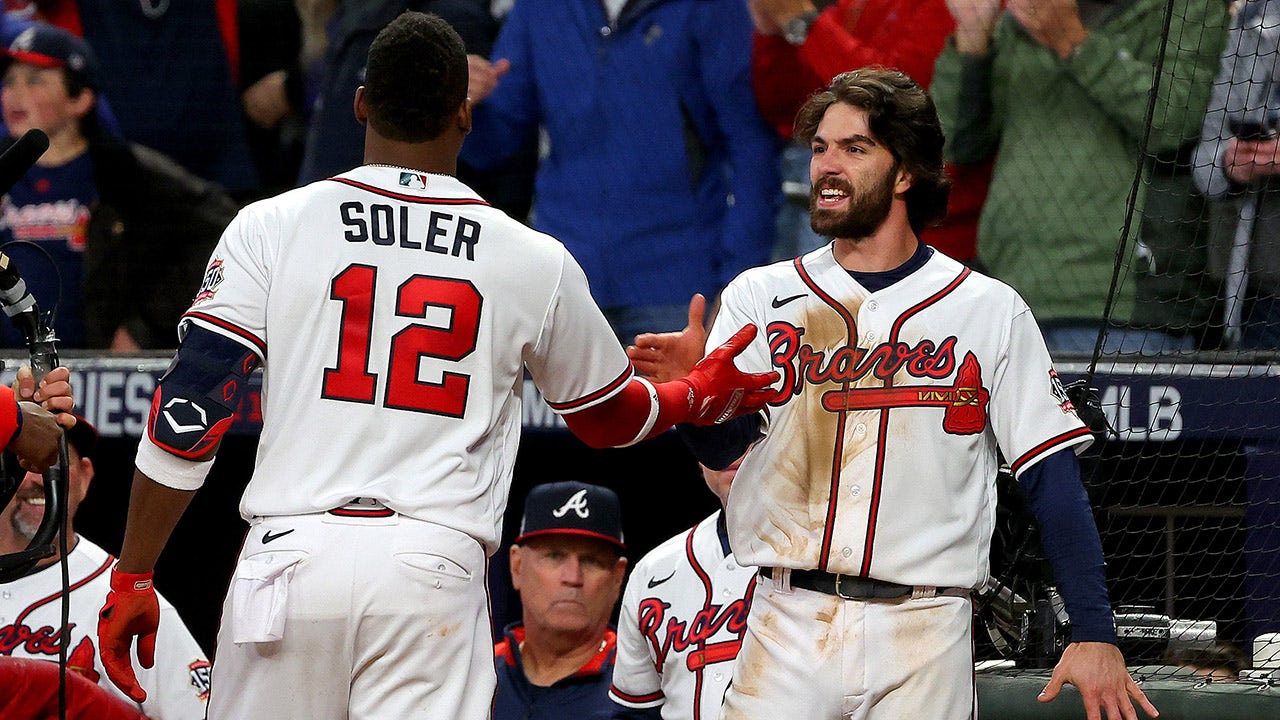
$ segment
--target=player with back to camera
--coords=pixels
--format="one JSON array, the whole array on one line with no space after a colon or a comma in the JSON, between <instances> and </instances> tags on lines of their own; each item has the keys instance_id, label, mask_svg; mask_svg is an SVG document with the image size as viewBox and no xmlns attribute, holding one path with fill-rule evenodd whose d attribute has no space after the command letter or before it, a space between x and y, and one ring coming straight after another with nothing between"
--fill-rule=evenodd
<instances>
[{"instance_id":1,"label":"player with back to camera","mask_svg":"<svg viewBox=\"0 0 1280 720\"><path fill-rule=\"evenodd\" d=\"M145 665L157 623L151 571L172 529L204 478L252 370L265 364L263 428L255 468L239 507L250 524L222 611L208 718L487 718L495 685L485 581L486 554L496 551L520 430L524 368L576 436L596 447L634 443L681 422L712 423L755 410L776 374L746 375L735 370L731 357L756 334L749 327L680 380L656 384L634 377L629 361L588 291L583 272L561 244L496 211L452 176L471 121L466 53L456 32L436 16L408 12L382 30L370 48L365 85L355 92L354 114L366 127L365 166L245 207L221 238L193 307L185 314L183 342L160 385L139 454L123 548L99 622L100 648L108 676L134 698L144 697L129 660L135 636Z\"/></svg>"},{"instance_id":2,"label":"player with back to camera","mask_svg":"<svg viewBox=\"0 0 1280 720\"><path fill-rule=\"evenodd\" d=\"M1157 712L1128 674L1118 647L1105 584L1102 550L1074 455L1091 441L1061 385L1030 309L1010 287L972 271L920 242L917 233L945 211L949 187L942 171L943 136L932 101L917 84L896 70L868 68L841 74L805 104L796 118L796 135L811 146L811 223L833 242L790 261L747 271L728 285L708 339L713 342L748 322L764 331L737 359L743 369L780 371L781 380L763 412L718 427L684 432L703 464L723 468L755 441L738 471L727 509L729 535L737 561L760 567L747 629L724 707L723 718L972 718L976 714L971 635L971 592L986 580L996 501L997 448L1003 452L1029 498L1072 623L1073 636L1040 699L1050 702L1067 681L1079 687L1090 720L1136 718L1135 701L1153 718ZM641 373L688 365L705 337L700 317L681 333L641 336L629 352Z\"/></svg>"}]
</instances>

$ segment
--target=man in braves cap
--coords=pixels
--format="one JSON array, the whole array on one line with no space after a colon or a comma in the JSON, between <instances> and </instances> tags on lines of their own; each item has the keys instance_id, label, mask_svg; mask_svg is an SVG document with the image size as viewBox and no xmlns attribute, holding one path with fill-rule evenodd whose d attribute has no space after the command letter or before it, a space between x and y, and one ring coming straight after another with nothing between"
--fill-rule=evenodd
<instances>
[{"instance_id":1,"label":"man in braves cap","mask_svg":"<svg viewBox=\"0 0 1280 720\"><path fill-rule=\"evenodd\" d=\"M611 707L607 692L614 664L616 636L609 623L621 590L627 564L618 497L608 488L571 481L536 486L527 498L519 534L509 552L513 586L521 595L524 621L507 627L495 650L498 687L493 712L494 720L561 717L606 717Z\"/></svg>"}]
</instances>

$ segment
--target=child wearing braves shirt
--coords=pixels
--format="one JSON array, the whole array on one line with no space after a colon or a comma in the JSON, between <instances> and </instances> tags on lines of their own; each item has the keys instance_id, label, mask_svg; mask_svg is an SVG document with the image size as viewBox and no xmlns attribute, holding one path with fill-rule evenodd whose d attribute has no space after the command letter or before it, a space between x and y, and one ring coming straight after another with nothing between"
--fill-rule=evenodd
<instances>
[{"instance_id":1,"label":"child wearing braves shirt","mask_svg":"<svg viewBox=\"0 0 1280 720\"><path fill-rule=\"evenodd\" d=\"M0 145L0 151L31 128L41 129L50 137L50 148L5 197L0 208L0 241L23 241L5 248L22 273L42 310L57 309L54 326L63 348L108 348L119 351L172 347L177 339L173 331L221 231L236 213L235 203L214 185L195 177L158 152L112 137L99 123L97 107L100 78L96 59L85 41L60 28L35 22L0 52L3 86L0 96L4 122L12 137ZM6 323L0 325L0 338L7 347L22 347L23 339Z\"/></svg>"}]
</instances>

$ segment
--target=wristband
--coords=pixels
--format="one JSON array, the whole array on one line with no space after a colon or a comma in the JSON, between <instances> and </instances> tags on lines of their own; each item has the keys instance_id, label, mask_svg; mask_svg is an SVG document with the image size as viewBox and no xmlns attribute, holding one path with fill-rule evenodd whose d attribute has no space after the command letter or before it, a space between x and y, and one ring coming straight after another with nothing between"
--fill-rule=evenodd
<instances>
[{"instance_id":1,"label":"wristband","mask_svg":"<svg viewBox=\"0 0 1280 720\"><path fill-rule=\"evenodd\" d=\"M660 404L657 390L651 382L641 377L636 377L634 380L644 386L648 392L650 403L649 413L645 422L640 430L632 440L617 447L625 447L633 445L646 438L653 428L659 415L660 408Z\"/></svg>"},{"instance_id":2,"label":"wristband","mask_svg":"<svg viewBox=\"0 0 1280 720\"><path fill-rule=\"evenodd\" d=\"M215 460L199 461L188 460L177 456L156 445L149 433L143 432L135 462L137 469L159 484L174 489L186 491L197 491L203 484Z\"/></svg>"},{"instance_id":3,"label":"wristband","mask_svg":"<svg viewBox=\"0 0 1280 720\"><path fill-rule=\"evenodd\" d=\"M119 570L118 563L113 567L110 578L110 589L116 592L135 593L146 592L152 589L154 570L143 573L126 573Z\"/></svg>"}]
</instances>

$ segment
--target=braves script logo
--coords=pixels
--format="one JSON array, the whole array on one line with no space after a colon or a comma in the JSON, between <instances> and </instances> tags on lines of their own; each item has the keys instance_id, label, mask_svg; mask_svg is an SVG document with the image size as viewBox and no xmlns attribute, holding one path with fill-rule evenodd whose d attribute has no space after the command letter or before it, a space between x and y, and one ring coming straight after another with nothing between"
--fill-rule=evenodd
<instances>
[{"instance_id":1,"label":"braves script logo","mask_svg":"<svg viewBox=\"0 0 1280 720\"><path fill-rule=\"evenodd\" d=\"M38 628L31 628L20 621L0 628L0 655L11 655L15 649L21 648L25 652L32 655L42 655L55 656L59 653L59 649L63 636L58 629L48 625ZM75 624L68 624L68 634L75 629Z\"/></svg>"},{"instance_id":2,"label":"braves script logo","mask_svg":"<svg viewBox=\"0 0 1280 720\"><path fill-rule=\"evenodd\" d=\"M585 519L589 517L590 511L586 499L587 490L583 489L578 491L573 495L560 507L552 512L552 515L557 518L563 517L571 510L577 514L580 518Z\"/></svg>"},{"instance_id":3,"label":"braves script logo","mask_svg":"<svg viewBox=\"0 0 1280 720\"><path fill-rule=\"evenodd\" d=\"M853 383L869 375L885 381L885 387L857 387L823 392L822 405L829 412L907 407L944 407L943 427L946 432L956 434L974 434L983 431L989 391L981 386L981 368L973 352L967 353L957 369L955 354L956 336L949 336L937 344L926 338L913 345L900 341L882 343L870 349L842 346L828 354L800 341L804 330L786 322L769 323L767 333L773 366L782 374L783 384L771 404L780 405L803 389L804 384ZM901 371L917 379L944 380L955 371L956 377L951 387L934 384L892 387L887 382Z\"/></svg>"},{"instance_id":4,"label":"braves script logo","mask_svg":"<svg viewBox=\"0 0 1280 720\"><path fill-rule=\"evenodd\" d=\"M734 659L737 655L746 626L750 602L745 598L736 600L728 605L711 604L698 611L691 621L685 621L673 615L668 618L667 613L671 605L659 598L646 598L640 602L638 610L638 625L641 632L653 648L658 659L656 669L660 672L670 652L683 653L691 647L696 649L685 658L688 670L696 670L707 665ZM713 643L706 643L723 629L738 636L735 640Z\"/></svg>"}]
</instances>

